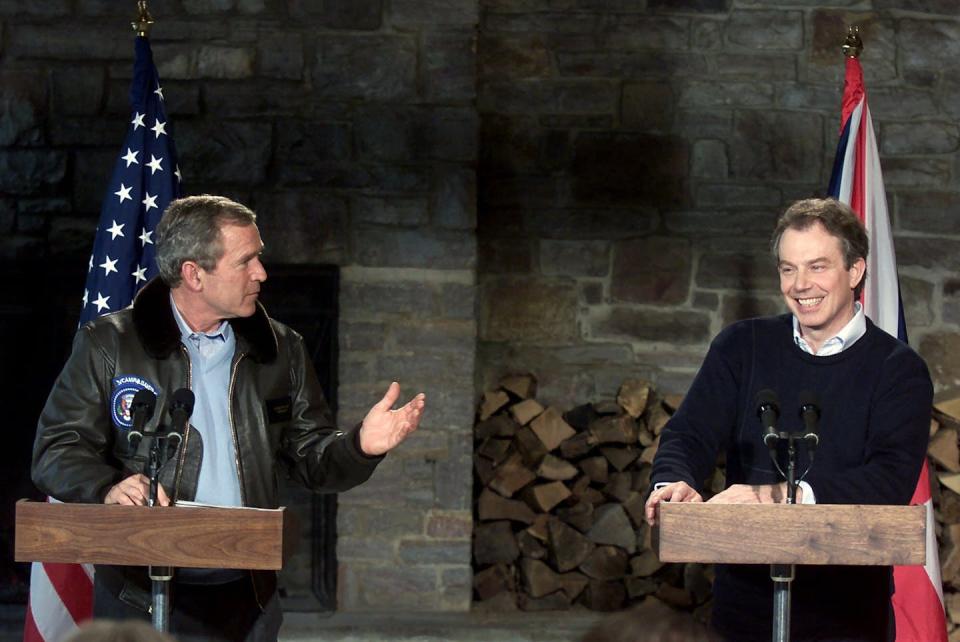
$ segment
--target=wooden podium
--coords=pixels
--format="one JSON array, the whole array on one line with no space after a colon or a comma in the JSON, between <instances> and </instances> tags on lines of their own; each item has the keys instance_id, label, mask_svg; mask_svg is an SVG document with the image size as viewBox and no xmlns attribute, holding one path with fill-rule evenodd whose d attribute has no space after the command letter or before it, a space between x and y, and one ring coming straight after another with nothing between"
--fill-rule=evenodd
<instances>
[{"instance_id":1,"label":"wooden podium","mask_svg":"<svg viewBox=\"0 0 960 642\"><path fill-rule=\"evenodd\" d=\"M280 570L293 548L295 529L283 508L273 510L196 506L155 507L90 504L61 504L22 500L16 504L15 560L22 563L31 561L192 568L219 568L265 570Z\"/></svg>"},{"instance_id":2,"label":"wooden podium","mask_svg":"<svg viewBox=\"0 0 960 642\"><path fill-rule=\"evenodd\" d=\"M653 544L661 561L742 564L852 565L921 565L925 563L926 545L926 514L923 506L743 504L673 503L665 502L659 505L659 527L654 529ZM760 537L764 533L776 533L776 538Z\"/></svg>"}]
</instances>

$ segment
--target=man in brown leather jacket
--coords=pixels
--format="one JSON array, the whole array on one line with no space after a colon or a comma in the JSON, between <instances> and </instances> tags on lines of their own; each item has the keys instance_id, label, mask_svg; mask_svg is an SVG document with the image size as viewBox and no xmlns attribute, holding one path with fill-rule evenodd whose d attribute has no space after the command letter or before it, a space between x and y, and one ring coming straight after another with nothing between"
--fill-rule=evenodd
<instances>
[{"instance_id":1,"label":"man in brown leather jacket","mask_svg":"<svg viewBox=\"0 0 960 642\"><path fill-rule=\"evenodd\" d=\"M180 500L218 500L212 503L268 508L278 507L277 478L281 473L317 492L341 492L367 480L383 456L417 428L425 404L422 393L397 410L391 410L400 393L395 381L358 427L345 431L337 430L300 335L269 317L256 298L267 276L259 257L263 247L252 210L226 198L203 195L171 202L157 230L157 262L161 275L144 286L131 307L89 322L78 330L71 355L54 386L40 418L34 448L32 475L38 489L63 502L145 504L150 490L146 470L148 444L131 447L127 439L131 425L128 404L132 392L146 388L157 395L156 411L145 427L149 430L164 422L164 408L175 390L190 387L197 395L196 405L178 453L161 471L158 501L162 506ZM179 575L172 592L171 631L182 639L275 640L280 621L274 573L217 570ZM117 618L146 617L151 598L145 569L138 567L98 567L95 577L95 615Z\"/></svg>"}]
</instances>

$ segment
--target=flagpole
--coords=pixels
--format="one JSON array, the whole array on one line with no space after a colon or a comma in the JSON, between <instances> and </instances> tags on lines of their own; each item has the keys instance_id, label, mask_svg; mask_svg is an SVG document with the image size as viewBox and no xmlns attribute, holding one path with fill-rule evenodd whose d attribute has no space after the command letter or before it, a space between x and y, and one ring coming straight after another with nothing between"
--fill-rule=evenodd
<instances>
[{"instance_id":1,"label":"flagpole","mask_svg":"<svg viewBox=\"0 0 960 642\"><path fill-rule=\"evenodd\" d=\"M149 32L154 21L148 9L146 0L138 0L138 14L135 20L131 22L131 26L137 36L145 38L149 36Z\"/></svg>"}]
</instances>

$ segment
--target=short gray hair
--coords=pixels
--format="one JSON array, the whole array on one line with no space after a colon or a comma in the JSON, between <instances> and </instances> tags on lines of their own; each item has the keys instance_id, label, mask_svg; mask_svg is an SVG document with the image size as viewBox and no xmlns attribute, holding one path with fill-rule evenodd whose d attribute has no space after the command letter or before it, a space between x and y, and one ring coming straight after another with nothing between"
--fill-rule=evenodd
<instances>
[{"instance_id":1,"label":"short gray hair","mask_svg":"<svg viewBox=\"0 0 960 642\"><path fill-rule=\"evenodd\" d=\"M156 228L156 259L161 279L171 288L176 288L182 282L181 269L184 262L193 261L206 271L213 270L224 251L220 229L227 224L245 226L255 224L256 215L251 209L226 197L205 194L177 199L170 203Z\"/></svg>"}]
</instances>

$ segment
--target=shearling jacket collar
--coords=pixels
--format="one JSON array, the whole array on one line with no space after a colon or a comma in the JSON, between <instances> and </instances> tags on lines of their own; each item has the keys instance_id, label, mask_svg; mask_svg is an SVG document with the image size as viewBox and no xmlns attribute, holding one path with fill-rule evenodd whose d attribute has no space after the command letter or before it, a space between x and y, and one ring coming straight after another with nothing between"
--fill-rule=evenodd
<instances>
[{"instance_id":1,"label":"shearling jacket collar","mask_svg":"<svg viewBox=\"0 0 960 642\"><path fill-rule=\"evenodd\" d=\"M158 277L148 282L136 296L133 303L133 320L139 339L152 358L162 359L168 357L180 344L181 334L170 306L170 288ZM237 335L239 349L247 353L258 362L269 363L276 359L278 347L277 338L264 307L257 301L256 311L251 317L230 319L231 326Z\"/></svg>"}]
</instances>

